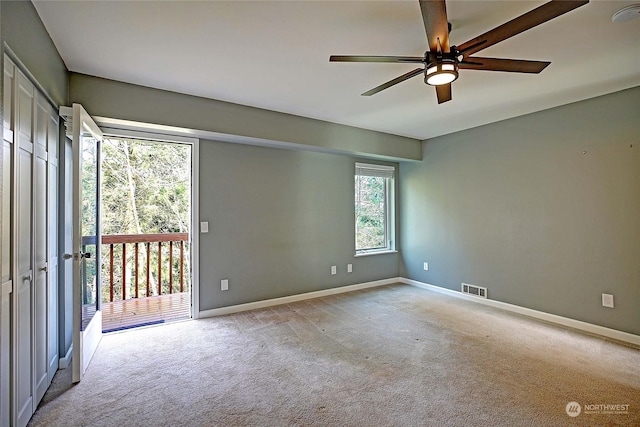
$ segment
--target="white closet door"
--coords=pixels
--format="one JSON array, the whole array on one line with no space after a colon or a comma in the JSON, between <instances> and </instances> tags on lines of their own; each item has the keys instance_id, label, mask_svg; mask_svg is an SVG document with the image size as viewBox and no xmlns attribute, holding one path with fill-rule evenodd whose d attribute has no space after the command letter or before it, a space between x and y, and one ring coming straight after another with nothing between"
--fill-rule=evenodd
<instances>
[{"instance_id":1,"label":"white closet door","mask_svg":"<svg viewBox=\"0 0 640 427\"><path fill-rule=\"evenodd\" d=\"M11 322L11 302L13 295L13 276L11 240L13 225L11 218L11 203L14 190L12 186L13 167L12 162L13 157L14 113L13 109L15 68L12 62L5 58L4 69L4 91L3 95L4 115L2 151L3 160L2 179L2 208L0 229L1 233L2 255L1 259L2 265L2 298L0 308L0 425L7 426L11 424L11 368L10 360L12 351L11 339L12 335Z\"/></svg>"},{"instance_id":2,"label":"white closet door","mask_svg":"<svg viewBox=\"0 0 640 427\"><path fill-rule=\"evenodd\" d=\"M59 194L58 187L59 159L58 152L59 130L59 119L54 109L50 107L47 130L48 150L48 171L49 175L48 184L49 228L48 232L49 240L48 283L48 308L47 312L48 322L47 346L48 360L48 383L50 384L59 366L58 310L58 259L59 255L58 224L58 200Z\"/></svg>"},{"instance_id":3,"label":"white closet door","mask_svg":"<svg viewBox=\"0 0 640 427\"><path fill-rule=\"evenodd\" d=\"M16 101L16 127L15 131L16 147L14 152L15 164L15 206L18 211L14 212L16 246L15 259L16 267L15 294L13 302L15 328L14 379L14 405L17 425L21 427L26 425L34 410L33 382L32 307L33 268L32 221L33 204L32 195L33 135L34 87L21 73L17 72Z\"/></svg>"},{"instance_id":4,"label":"white closet door","mask_svg":"<svg viewBox=\"0 0 640 427\"><path fill-rule=\"evenodd\" d=\"M35 112L34 179L33 187L34 199L34 254L35 264L33 290L34 306L33 316L34 326L34 346L33 350L34 362L34 383L35 397L34 408L39 403L49 385L47 340L48 330L47 326L48 302L48 205L47 201L48 187L47 128L50 116L48 103L41 95L36 94Z\"/></svg>"},{"instance_id":5,"label":"white closet door","mask_svg":"<svg viewBox=\"0 0 640 427\"><path fill-rule=\"evenodd\" d=\"M50 384L58 365L58 291L57 287L58 243L57 233L58 159L58 118L53 107L16 65L5 54L4 75L4 111L2 151L3 161L2 182L2 223L0 230L2 245L2 302L0 309L0 424L25 427Z\"/></svg>"}]
</instances>

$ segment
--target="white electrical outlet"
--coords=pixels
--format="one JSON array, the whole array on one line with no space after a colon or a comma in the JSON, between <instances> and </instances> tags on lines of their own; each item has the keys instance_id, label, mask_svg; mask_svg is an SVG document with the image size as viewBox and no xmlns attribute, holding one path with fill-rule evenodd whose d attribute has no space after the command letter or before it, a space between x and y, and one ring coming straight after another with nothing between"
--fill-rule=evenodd
<instances>
[{"instance_id":1,"label":"white electrical outlet","mask_svg":"<svg viewBox=\"0 0 640 427\"><path fill-rule=\"evenodd\" d=\"M224 290L228 290L229 285L229 281L228 279L224 279L222 280L221 281L221 290L226 291Z\"/></svg>"},{"instance_id":2,"label":"white electrical outlet","mask_svg":"<svg viewBox=\"0 0 640 427\"><path fill-rule=\"evenodd\" d=\"M337 266L331 266L331 275L336 275L337 273Z\"/></svg>"},{"instance_id":3,"label":"white electrical outlet","mask_svg":"<svg viewBox=\"0 0 640 427\"><path fill-rule=\"evenodd\" d=\"M352 273L353 269L353 268L352 264L347 264L347 273Z\"/></svg>"},{"instance_id":4,"label":"white electrical outlet","mask_svg":"<svg viewBox=\"0 0 640 427\"><path fill-rule=\"evenodd\" d=\"M602 296L602 305L603 307L614 308L614 299L612 294L607 294L603 293Z\"/></svg>"},{"instance_id":5,"label":"white electrical outlet","mask_svg":"<svg viewBox=\"0 0 640 427\"><path fill-rule=\"evenodd\" d=\"M428 262L424 262L423 265L423 267L424 271L428 271L429 270L429 266Z\"/></svg>"}]
</instances>

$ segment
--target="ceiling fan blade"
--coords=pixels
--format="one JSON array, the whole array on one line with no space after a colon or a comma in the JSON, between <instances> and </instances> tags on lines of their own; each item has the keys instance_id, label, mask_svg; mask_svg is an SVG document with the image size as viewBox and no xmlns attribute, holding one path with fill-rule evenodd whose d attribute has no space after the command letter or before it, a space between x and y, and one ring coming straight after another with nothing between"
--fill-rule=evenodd
<instances>
[{"instance_id":1,"label":"ceiling fan blade","mask_svg":"<svg viewBox=\"0 0 640 427\"><path fill-rule=\"evenodd\" d=\"M451 83L435 86L437 94L438 104L440 104L451 100L452 96Z\"/></svg>"},{"instance_id":2,"label":"ceiling fan blade","mask_svg":"<svg viewBox=\"0 0 640 427\"><path fill-rule=\"evenodd\" d=\"M425 58L421 57L392 56L362 56L340 55L331 55L329 59L330 62L364 62L387 63L423 63Z\"/></svg>"},{"instance_id":3,"label":"ceiling fan blade","mask_svg":"<svg viewBox=\"0 0 640 427\"><path fill-rule=\"evenodd\" d=\"M475 38L468 41L457 47L460 54L467 56L493 45L545 22L555 18L572 10L587 4L589 0L572 1L566 0L553 0L487 32Z\"/></svg>"},{"instance_id":4,"label":"ceiling fan blade","mask_svg":"<svg viewBox=\"0 0 640 427\"><path fill-rule=\"evenodd\" d=\"M396 78L389 81L366 92L361 95L363 96L370 96L399 83L423 73L425 69L419 68L414 70Z\"/></svg>"},{"instance_id":5,"label":"ceiling fan blade","mask_svg":"<svg viewBox=\"0 0 640 427\"><path fill-rule=\"evenodd\" d=\"M419 4L428 41L429 49L432 52L440 51L440 45L442 52L450 52L448 21L446 11L445 0L429 0L431 1L420 0Z\"/></svg>"},{"instance_id":6,"label":"ceiling fan blade","mask_svg":"<svg viewBox=\"0 0 640 427\"><path fill-rule=\"evenodd\" d=\"M539 73L550 64L550 62L542 61L520 60L477 57L466 57L458 65L460 69L512 72L523 73Z\"/></svg>"}]
</instances>

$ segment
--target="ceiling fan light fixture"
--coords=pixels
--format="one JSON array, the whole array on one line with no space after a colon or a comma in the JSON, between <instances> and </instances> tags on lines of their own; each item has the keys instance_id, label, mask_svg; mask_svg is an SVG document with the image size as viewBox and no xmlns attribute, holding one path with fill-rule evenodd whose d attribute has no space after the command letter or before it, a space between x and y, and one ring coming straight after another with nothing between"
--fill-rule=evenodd
<instances>
[{"instance_id":1,"label":"ceiling fan light fixture","mask_svg":"<svg viewBox=\"0 0 640 427\"><path fill-rule=\"evenodd\" d=\"M458 68L455 60L442 59L436 62L433 62L428 65L425 72L425 83L434 86L447 84L452 82L458 78Z\"/></svg>"}]
</instances>

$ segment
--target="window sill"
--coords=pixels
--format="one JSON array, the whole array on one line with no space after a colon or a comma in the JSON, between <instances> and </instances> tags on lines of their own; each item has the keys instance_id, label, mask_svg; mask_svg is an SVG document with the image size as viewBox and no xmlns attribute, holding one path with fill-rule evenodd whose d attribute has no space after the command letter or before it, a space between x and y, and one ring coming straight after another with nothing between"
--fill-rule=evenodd
<instances>
[{"instance_id":1,"label":"window sill","mask_svg":"<svg viewBox=\"0 0 640 427\"><path fill-rule=\"evenodd\" d=\"M356 252L354 256L357 257L371 256L374 255L391 254L398 253L398 251L396 250L389 250L385 249L383 250L370 251L362 252Z\"/></svg>"}]
</instances>

